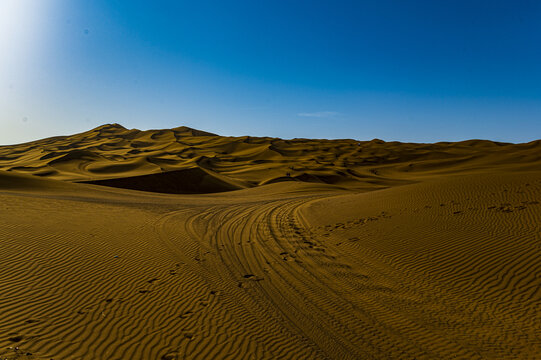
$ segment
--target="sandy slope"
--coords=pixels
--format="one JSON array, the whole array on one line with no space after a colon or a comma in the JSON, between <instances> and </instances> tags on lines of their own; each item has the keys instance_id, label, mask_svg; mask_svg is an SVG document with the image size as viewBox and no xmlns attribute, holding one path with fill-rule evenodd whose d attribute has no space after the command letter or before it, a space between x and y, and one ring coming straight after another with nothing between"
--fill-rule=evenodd
<instances>
[{"instance_id":1,"label":"sandy slope","mask_svg":"<svg viewBox=\"0 0 541 360\"><path fill-rule=\"evenodd\" d=\"M478 141L449 144L410 144L373 142L224 138L184 128L143 132L107 126L81 134L0 148L0 168L0 191L0 358L45 359L536 359L541 350L541 174L539 142L515 145ZM112 186L161 190L175 195L72 182L100 180Z\"/></svg>"},{"instance_id":2,"label":"sandy slope","mask_svg":"<svg viewBox=\"0 0 541 360\"><path fill-rule=\"evenodd\" d=\"M328 140L299 139L287 140L272 138L236 137L224 137L184 127L172 129L140 131L136 129L128 130L117 124L107 124L80 134L50 138L18 145L0 146L0 170L36 175L51 179L89 182L142 190L174 193L215 192L254 187L260 185L288 180L333 184L349 188L370 190L407 183L423 174L463 172L487 168L518 165L524 167L541 166L541 141L518 145L478 140L473 140L456 143L414 144L382 141Z\"/></svg>"}]
</instances>

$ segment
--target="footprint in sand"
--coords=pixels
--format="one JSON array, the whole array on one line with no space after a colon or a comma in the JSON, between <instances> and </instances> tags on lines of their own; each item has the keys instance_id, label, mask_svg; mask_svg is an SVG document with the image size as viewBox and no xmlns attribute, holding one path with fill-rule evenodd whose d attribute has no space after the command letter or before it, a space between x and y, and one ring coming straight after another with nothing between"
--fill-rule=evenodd
<instances>
[{"instance_id":1,"label":"footprint in sand","mask_svg":"<svg viewBox=\"0 0 541 360\"><path fill-rule=\"evenodd\" d=\"M188 318L192 313L193 315L193 311L189 310L187 311L186 311L181 315L178 317L182 319Z\"/></svg>"},{"instance_id":2,"label":"footprint in sand","mask_svg":"<svg viewBox=\"0 0 541 360\"><path fill-rule=\"evenodd\" d=\"M23 336L19 335L14 335L16 336L12 336L8 338L8 341L12 342L17 343L23 340Z\"/></svg>"},{"instance_id":3,"label":"footprint in sand","mask_svg":"<svg viewBox=\"0 0 541 360\"><path fill-rule=\"evenodd\" d=\"M178 353L170 353L163 355L161 358L161 360L174 360L178 359Z\"/></svg>"},{"instance_id":4,"label":"footprint in sand","mask_svg":"<svg viewBox=\"0 0 541 360\"><path fill-rule=\"evenodd\" d=\"M263 278L252 274L247 274L242 276L244 277L244 278L249 280L256 281L260 281L264 280Z\"/></svg>"}]
</instances>

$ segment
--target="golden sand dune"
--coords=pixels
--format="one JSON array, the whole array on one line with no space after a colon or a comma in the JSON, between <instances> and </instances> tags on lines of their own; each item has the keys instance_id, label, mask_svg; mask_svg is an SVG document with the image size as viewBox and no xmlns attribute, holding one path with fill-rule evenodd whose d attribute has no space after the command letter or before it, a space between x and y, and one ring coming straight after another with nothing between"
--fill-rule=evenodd
<instances>
[{"instance_id":1,"label":"golden sand dune","mask_svg":"<svg viewBox=\"0 0 541 360\"><path fill-rule=\"evenodd\" d=\"M417 144L324 140L223 137L187 128L147 131L127 130L118 125L107 125L84 133L0 148L0 357L15 359L539 359L541 343L541 143L506 144L475 140L457 143Z\"/></svg>"},{"instance_id":2,"label":"golden sand dune","mask_svg":"<svg viewBox=\"0 0 541 360\"><path fill-rule=\"evenodd\" d=\"M363 189L383 188L410 182L423 174L475 171L495 166L522 167L541 166L541 140L519 145L478 140L455 143L417 144L381 141L327 140L259 138L249 137L224 137L185 127L163 130L140 131L136 129L128 130L117 124L108 124L77 135L50 138L23 144L0 147L0 170L36 175L51 179L94 183L142 190L178 193L217 192L246 188L282 181L298 181L333 184L348 188Z\"/></svg>"}]
</instances>

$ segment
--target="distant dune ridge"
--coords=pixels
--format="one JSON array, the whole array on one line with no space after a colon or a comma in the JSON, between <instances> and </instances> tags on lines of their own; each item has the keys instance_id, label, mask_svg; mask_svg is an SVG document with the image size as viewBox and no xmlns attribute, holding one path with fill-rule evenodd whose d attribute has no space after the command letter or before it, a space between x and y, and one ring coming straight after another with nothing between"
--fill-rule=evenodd
<instances>
[{"instance_id":1,"label":"distant dune ridge","mask_svg":"<svg viewBox=\"0 0 541 360\"><path fill-rule=\"evenodd\" d=\"M179 127L171 129L142 131L135 129L129 130L118 124L107 124L86 132L70 136L55 137L23 144L0 147L0 170L30 174L52 179L83 182L148 191L175 193L202 193L234 190L283 181L298 181L333 184L349 188L381 188L405 182L416 173L467 171L498 165L540 164L541 141L524 144L511 144L480 140L472 140L454 143L421 144L386 142L376 139L371 141L294 139L288 140L264 137L226 137L186 127Z\"/></svg>"},{"instance_id":2,"label":"distant dune ridge","mask_svg":"<svg viewBox=\"0 0 541 360\"><path fill-rule=\"evenodd\" d=\"M541 345L541 140L519 145L477 139L453 143L420 144L378 141L296 139L288 140L265 137L226 137L185 127L163 130L129 130L111 123L83 133L0 147L0 359L487 359L539 359Z\"/></svg>"}]
</instances>

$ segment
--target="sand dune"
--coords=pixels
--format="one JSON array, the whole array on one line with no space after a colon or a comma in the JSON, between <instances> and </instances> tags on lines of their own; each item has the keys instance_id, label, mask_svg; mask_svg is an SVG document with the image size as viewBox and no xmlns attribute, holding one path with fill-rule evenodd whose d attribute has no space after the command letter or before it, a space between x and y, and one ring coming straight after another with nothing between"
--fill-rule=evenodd
<instances>
[{"instance_id":1,"label":"sand dune","mask_svg":"<svg viewBox=\"0 0 541 360\"><path fill-rule=\"evenodd\" d=\"M502 167L526 169L533 166L541 166L541 141L524 144L510 144L481 140L473 140L456 143L416 144L380 141L329 140L257 138L251 137L225 137L185 127L163 130L140 131L136 129L128 130L117 124L110 124L76 135L51 138L23 144L0 147L0 170L36 175L49 179L114 184L119 182L108 180L122 178L135 178L120 181L133 187L141 184L141 190L149 190L146 180L134 177L152 174L160 174L159 181L168 182L166 172L172 172L171 177L176 178L174 171L192 169L189 176L212 178L213 183L230 184L211 186L200 189L201 193L224 188L232 190L291 180L339 185L349 188L364 189L383 188L413 181L425 175L477 171L494 167ZM166 186L160 191L180 192L181 188ZM190 180L186 191L190 193L197 192L193 185L194 181Z\"/></svg>"},{"instance_id":2,"label":"sand dune","mask_svg":"<svg viewBox=\"0 0 541 360\"><path fill-rule=\"evenodd\" d=\"M184 127L168 130L130 131L118 125L106 125L84 133L0 147L0 242L2 246L0 274L0 358L14 359L537 359L541 350L541 142L509 144L478 140L455 143L418 144L372 141L224 137Z\"/></svg>"}]
</instances>

